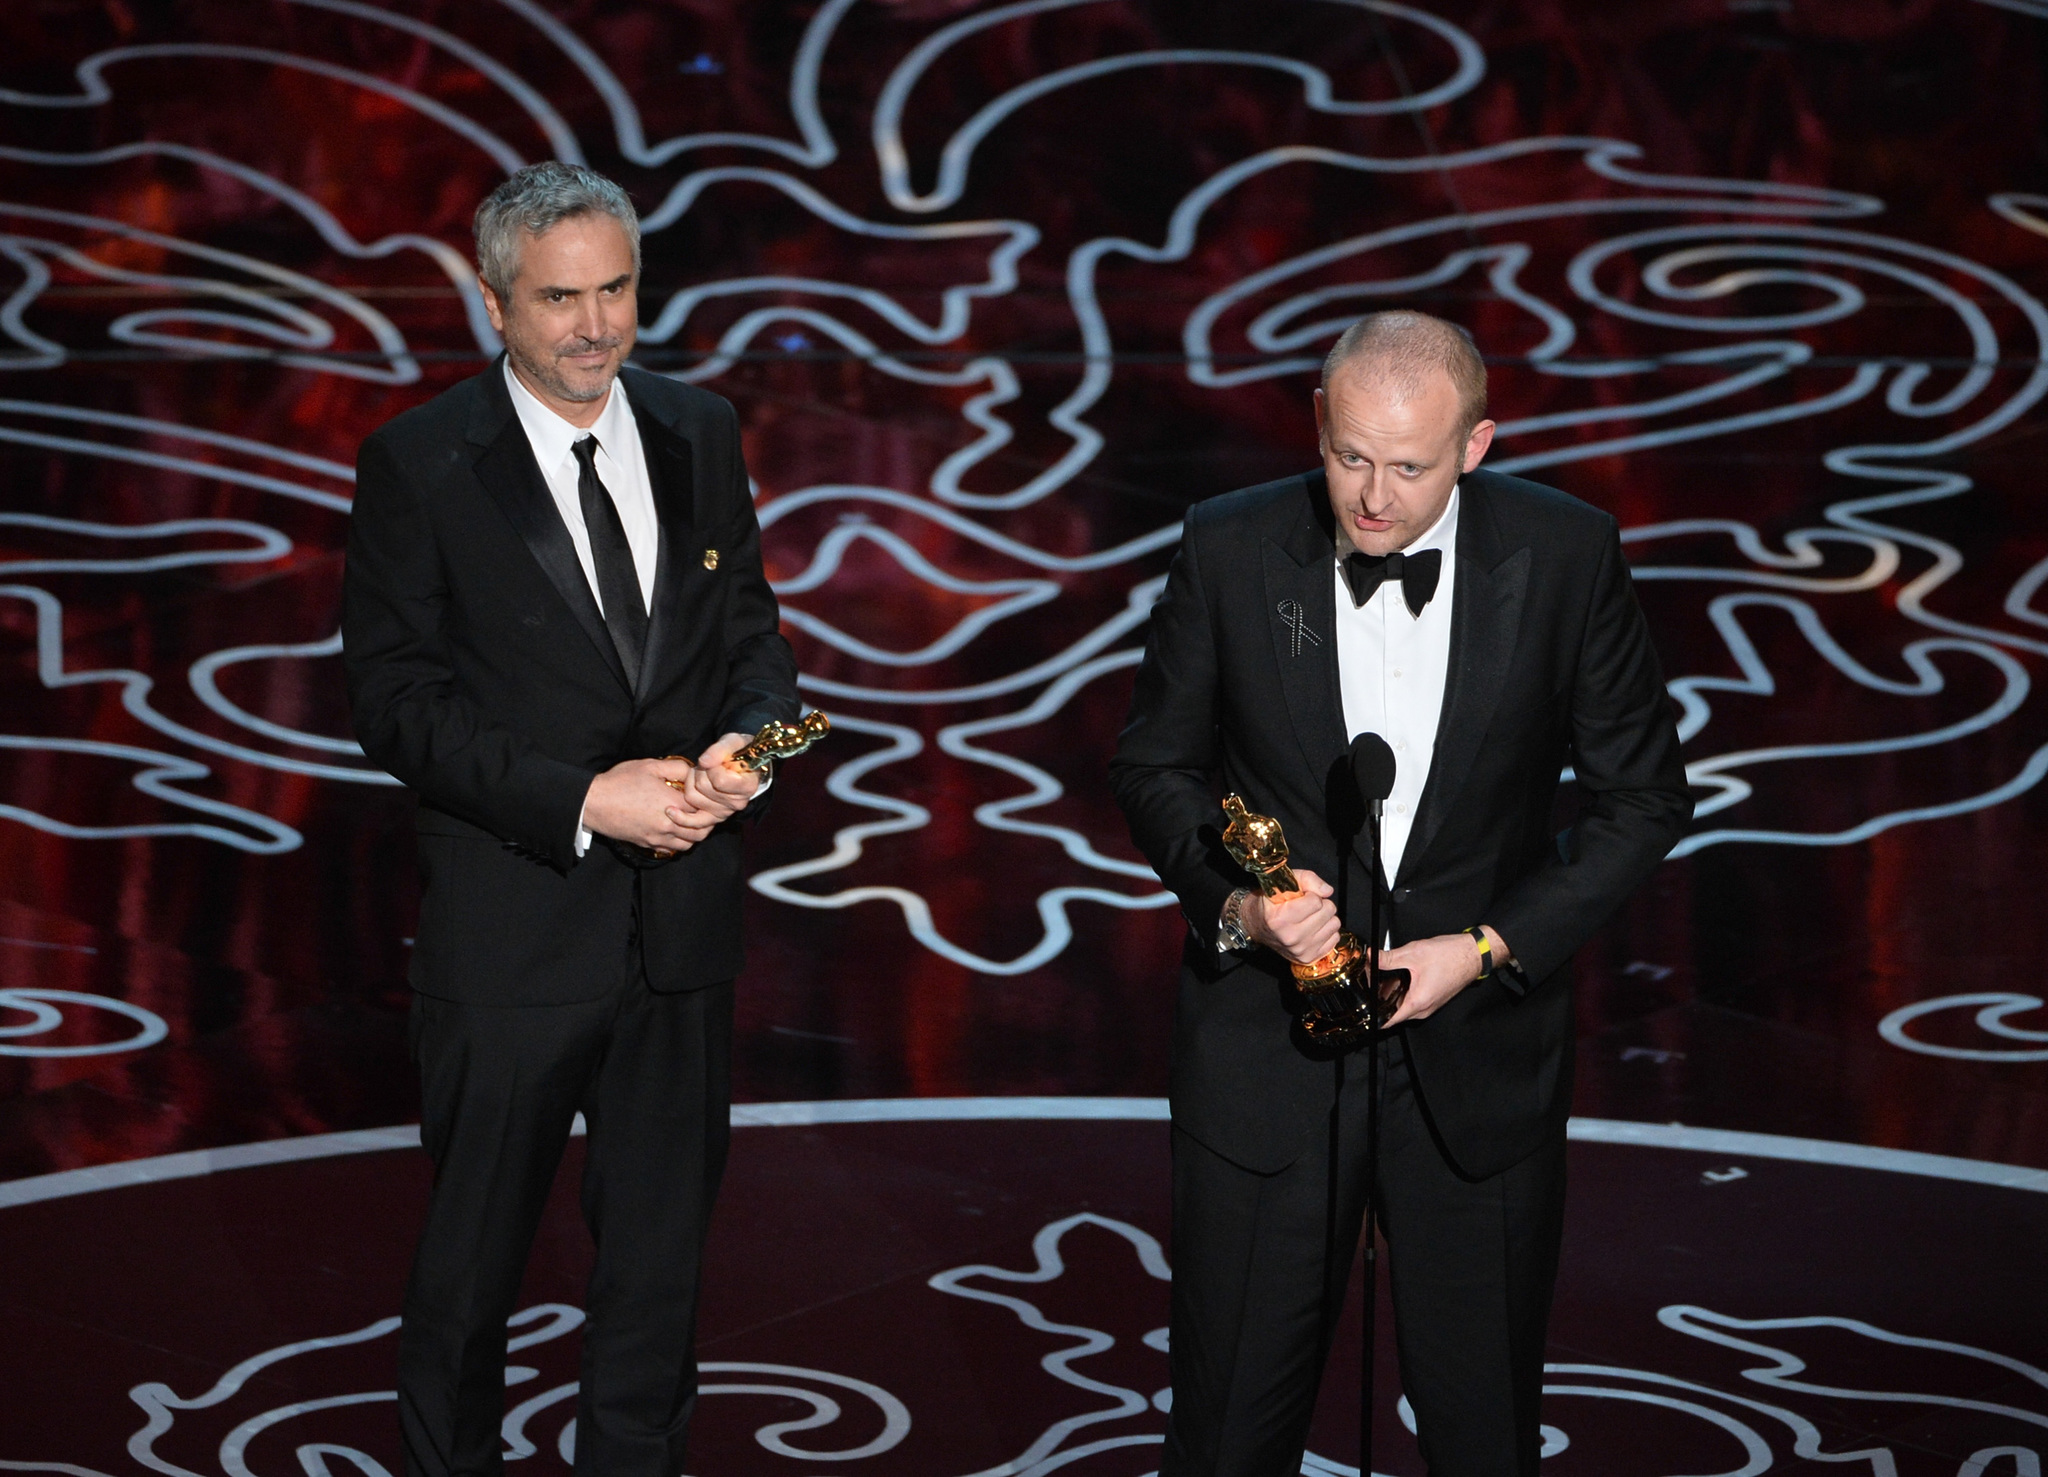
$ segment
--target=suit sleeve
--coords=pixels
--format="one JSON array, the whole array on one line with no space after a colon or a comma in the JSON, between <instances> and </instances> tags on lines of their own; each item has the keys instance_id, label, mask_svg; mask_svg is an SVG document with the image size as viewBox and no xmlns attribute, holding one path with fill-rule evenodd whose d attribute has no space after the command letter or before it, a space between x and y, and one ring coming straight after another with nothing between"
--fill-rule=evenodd
<instances>
[{"instance_id":1,"label":"suit sleeve","mask_svg":"<svg viewBox=\"0 0 2048 1477\"><path fill-rule=\"evenodd\" d=\"M435 807L461 817L565 869L575 863L574 838L593 771L549 757L518 733L490 719L460 690L444 634L449 594L435 532L421 490L378 436L361 447L344 576L343 653L354 727L365 754Z\"/></svg>"},{"instance_id":2,"label":"suit sleeve","mask_svg":"<svg viewBox=\"0 0 2048 1477\"><path fill-rule=\"evenodd\" d=\"M725 640L728 680L717 732L755 733L769 720L794 721L801 713L795 656L779 627L779 605L763 568L760 531L742 455L736 411L728 402L720 402L722 431L729 439L732 472L727 494L731 514L720 539L731 554L735 587L727 611Z\"/></svg>"},{"instance_id":3,"label":"suit sleeve","mask_svg":"<svg viewBox=\"0 0 2048 1477\"><path fill-rule=\"evenodd\" d=\"M1190 513L1161 598L1152 611L1146 649L1137 675L1129 718L1109 768L1112 789L1139 848L1180 904L1191 929L1203 941L1213 940L1223 904L1244 879L1211 839L1223 821L1215 787L1220 761L1217 732L1217 654L1211 616L1200 575L1195 518Z\"/></svg>"},{"instance_id":4,"label":"suit sleeve","mask_svg":"<svg viewBox=\"0 0 2048 1477\"><path fill-rule=\"evenodd\" d=\"M1680 837L1692 811L1676 728L1646 620L1635 597L1615 525L1610 520L1593 585L1571 697L1571 754L1582 801L1579 817L1538 869L1524 876L1489 910L1487 918L1514 952L1528 981L1541 980L1563 965L1659 864Z\"/></svg>"}]
</instances>

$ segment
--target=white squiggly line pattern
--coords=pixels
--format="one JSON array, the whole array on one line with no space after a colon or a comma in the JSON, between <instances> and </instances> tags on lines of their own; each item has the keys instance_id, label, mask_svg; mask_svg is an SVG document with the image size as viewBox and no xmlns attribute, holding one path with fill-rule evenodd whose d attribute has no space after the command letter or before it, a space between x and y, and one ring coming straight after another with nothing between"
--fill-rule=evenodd
<instances>
[{"instance_id":1,"label":"white squiggly line pattern","mask_svg":"<svg viewBox=\"0 0 2048 1477\"><path fill-rule=\"evenodd\" d=\"M1444 286L1475 272L1540 331L1527 363L1539 374L1580 382L1686 377L1683 387L1503 422L1496 467L1519 472L1734 435L1874 404L1909 421L1974 417L1926 438L1833 448L1825 472L1874 490L1829 504L1820 525L1773 533L1735 518L1690 518L1626 530L1640 580L1749 587L1708 601L1708 616L1739 674L1674 676L1689 741L1711 736L1714 693L1768 699L1785 690L1752 634L1756 620L1788 621L1808 653L1859 689L1882 698L1936 701L1974 663L1998 688L1979 710L1911 731L1731 749L1692 760L1704 820L1751 798L1758 769L1963 743L2017 720L2032 688L2027 661L2048 655L2045 560L2016 581L2002 605L2014 628L1961 620L1929 605L1964 566L1955 546L1894 519L1971 489L1946 461L2010 425L2048 394L2048 312L2009 277L1950 252L1834 222L1875 216L1883 202L1847 191L1652 173L1637 144L1598 137L1531 137L1454 152L1384 157L1297 145L1265 149L1219 169L1174 206L1158 242L1103 236L1072 248L1063 277L1081 365L1075 384L1044 416L1065 450L1012 486L993 485L1021 380L1002 352L931 356L963 341L980 307L1011 294L1042 230L1025 220L875 222L841 206L803 176L841 158L818 98L821 76L855 0L831 0L810 18L790 70L792 137L720 131L649 141L635 100L589 44L532 0L498 3L553 46L601 98L615 151L644 168L665 167L707 148L751 150L774 161L689 170L646 218L649 235L672 227L716 191L764 189L850 238L912 244L989 243L980 278L941 286L930 319L872 284L769 272L710 278L671 294L642 335L650 345L677 342L709 305L752 301L684 378L714 382L772 332L814 333L899 383L971 392L958 409L969 436L918 489L833 483L764 495L764 531L814 508L846 511L781 585L792 628L821 645L903 677L987 646L985 636L1058 598L1062 579L1112 572L1170 546L1174 525L1099 551L1050 553L1006 534L1000 519L1066 489L1106 445L1090 418L1112 386L1119 349L1101 274L1114 260L1143 270L1185 262L1235 194L1274 171L1316 171L1331 179L1469 171L1543 157L1574 161L1589 185L1586 195L1415 220L1325 245L1247 275L1198 303L1181 328L1189 384L1218 391L1305 370L1358 306ZM1058 957L1071 943L1070 904L1152 909L1171 902L1147 872L1074 828L1032 816L1065 794L1056 777L987 741L1052 720L1090 683L1126 670L1160 579L1145 575L1095 628L996 676L950 685L805 678L845 731L880 743L830 772L827 792L873 818L837 830L824 854L759 874L756 889L789 905L834 910L872 899L899 908L916 943L980 974L1019 975ZM107 328L114 341L189 355L261 355L316 372L405 385L420 373L401 332L357 296L262 261L98 217L0 202L0 250L23 275L0 316L17 367L62 364L68 351L28 325L51 264L212 304L123 314ZM954 128L922 172L904 135L920 88L968 39L1109 0L1026 0L976 11L933 30L896 64L878 93L869 136L881 192L903 214L931 217L964 199L981 147L1032 104L1099 79L1170 67L1247 68L1290 77L1310 113L1346 116L1416 112L1469 94L1487 75L1484 51L1457 25L1389 0L1317 0L1371 13L1417 43L1437 77L1405 99L1354 99L1325 69L1274 52L1175 47L1107 56L1019 82ZM80 753L137 765L136 789L198 819L87 828L9 804L0 813L65 836L193 835L257 853L299 845L290 826L189 789L221 761L352 783L383 783L345 737L300 732L229 700L218 675L240 662L331 658L337 637L253 641L204 655L186 673L193 696L246 742L196 730L158 712L142 672L64 670L61 604L37 586L0 587L36 608L39 676L48 688L114 682L128 711L176 747L168 751L26 734L0 736L0 746ZM1008 958L944 935L915 886L868 882L811 892L817 880L861 865L866 840L925 827L930 812L869 782L927 752L919 730L874 715L908 705L934 712L996 700L1020 705L941 722L936 750L1021 788L974 811L990 831L1055 848L1074 877L1035 898L1039 939ZM15 399L0 404L0 441L187 473L341 512L346 495L284 476L130 445L121 437L182 438L210 456L263 459L317 479L345 481L346 467L214 430ZM1804 333L1866 310L1863 276L1945 309L1969 344L1964 370L1938 394L1934 362L1861 362L1820 391L1757 405L1815 373ZM78 61L74 93L0 93L15 106L80 109L109 99L123 64L160 57L281 66L377 94L514 168L521 149L452 106L364 71L264 48L181 42L110 49ZM467 259L443 241L408 233L365 242L306 193L218 153L147 139L75 154L0 149L19 163L83 169L153 154L227 176L285 206L343 257L419 253L461 293L477 347L495 349ZM892 649L842 628L804 596L828 594L846 552L861 543L882 552L911 584L988 602L915 649ZM1845 825L1718 825L1695 830L1673 855L1731 842L1844 846L1892 827L2006 803L2048 776L2046 745L1973 792L1862 816ZM455 33L361 0L292 0L293 4L400 31L487 80L559 158L583 158L581 143L541 90ZM52 530L109 538L240 537L250 542L91 564L103 573L280 557L282 534L240 519L116 526L79 521ZM1880 594L1903 572L1895 610L1934 633L1886 656L1902 677L1835 637L1818 598ZM1572 312L1530 287L1528 227L1651 215L1685 220L1597 239L1564 267ZM1572 357L1586 315L1725 341L1640 357ZM910 517L1020 567L1017 577L967 578L868 514ZM135 240L200 269L176 276L119 269L78 249L78 236ZM1669 539L1726 539L1732 563L1657 563L1648 551ZM2017 228L2044 235L2043 197L2009 192L1986 205ZM1725 311L1747 293L1792 288L1808 297L1795 311ZM1373 274L1371 259L1441 241L1437 264ZM2020 385L1986 406L1999 363L2033 363ZM1219 351L1218 336L1240 319L1250 358ZM1637 262L1635 296L1606 285L1624 261ZM343 333L367 337L374 354L331 352ZM20 424L40 417L82 427L76 436ZM2013 343L1984 304L2026 327ZM885 346L889 334L924 352L914 359ZM56 567L28 560L12 577Z\"/></svg>"}]
</instances>

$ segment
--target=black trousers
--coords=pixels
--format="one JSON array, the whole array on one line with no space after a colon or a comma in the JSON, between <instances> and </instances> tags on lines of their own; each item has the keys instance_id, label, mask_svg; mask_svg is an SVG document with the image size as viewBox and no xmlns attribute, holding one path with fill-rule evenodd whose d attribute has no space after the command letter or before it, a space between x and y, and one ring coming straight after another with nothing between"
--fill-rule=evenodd
<instances>
[{"instance_id":1,"label":"black trousers","mask_svg":"<svg viewBox=\"0 0 2048 1477\"><path fill-rule=\"evenodd\" d=\"M683 994L657 994L637 975L605 1000L557 1006L487 1007L414 996L411 1039L423 1089L422 1138L435 1167L434 1186L404 1305L397 1390L408 1477L493 1477L501 1471L507 1329L538 1223L578 1110L589 1126L581 1209L597 1250L587 1296L575 1449L575 1472L606 1477L677 1477L697 1390L694 1336L702 1247L729 1140L732 983Z\"/></svg>"},{"instance_id":2,"label":"black trousers","mask_svg":"<svg viewBox=\"0 0 2048 1477\"><path fill-rule=\"evenodd\" d=\"M1336 1108L1292 1166L1267 1176L1245 1169L1173 1130L1173 1267L1170 1345L1172 1398L1161 1477L1294 1477L1300 1466L1325 1358L1365 1211L1366 1063L1358 1053L1330 1067L1343 1077ZM1379 1216L1387 1239L1401 1382L1416 1415L1419 1442L1431 1477L1533 1477L1537 1471L1543 1351L1561 1238L1565 1165L1563 1125L1551 1143L1501 1174L1477 1182L1461 1176L1435 1145L1400 1040L1382 1043Z\"/></svg>"}]
</instances>

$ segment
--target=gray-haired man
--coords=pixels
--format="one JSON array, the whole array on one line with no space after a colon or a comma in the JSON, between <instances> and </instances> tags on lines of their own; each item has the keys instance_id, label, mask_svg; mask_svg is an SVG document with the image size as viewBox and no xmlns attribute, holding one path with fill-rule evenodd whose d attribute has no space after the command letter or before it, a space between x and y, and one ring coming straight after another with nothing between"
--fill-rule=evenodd
<instances>
[{"instance_id":1,"label":"gray-haired man","mask_svg":"<svg viewBox=\"0 0 2048 1477\"><path fill-rule=\"evenodd\" d=\"M487 306L508 352L484 372L379 429L361 449L345 585L344 648L355 726L366 754L416 791L423 895L411 973L424 1140L436 1178L404 1308L398 1395L409 1475L447 1477L500 1471L507 1332L529 1248L577 1112L589 1123L581 1205L595 1243L575 1433L576 1471L619 1477L677 1477L697 1387L693 1343L701 1248L727 1145L732 982L741 964L741 857L733 816L753 798L755 782L716 763L768 719L797 717L796 671L766 582L733 408L715 395L622 366L635 340L640 229L619 187L583 168L551 162L519 171L478 209L478 253Z\"/></svg>"}]
</instances>

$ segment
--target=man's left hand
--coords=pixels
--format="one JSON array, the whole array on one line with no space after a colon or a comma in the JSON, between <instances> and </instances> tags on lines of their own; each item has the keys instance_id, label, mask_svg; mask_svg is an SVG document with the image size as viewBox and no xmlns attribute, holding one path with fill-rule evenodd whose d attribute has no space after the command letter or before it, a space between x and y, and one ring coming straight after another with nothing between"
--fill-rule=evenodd
<instances>
[{"instance_id":1,"label":"man's left hand","mask_svg":"<svg viewBox=\"0 0 2048 1477\"><path fill-rule=\"evenodd\" d=\"M1480 977L1481 959L1478 945L1468 934L1460 933L1417 940L1380 954L1381 969L1406 969L1411 977L1403 1003L1387 1023L1389 1027L1430 1017ZM1490 942L1496 969L1509 957L1505 944L1489 925L1484 929Z\"/></svg>"},{"instance_id":2,"label":"man's left hand","mask_svg":"<svg viewBox=\"0 0 2048 1477\"><path fill-rule=\"evenodd\" d=\"M745 808L759 788L762 776L757 772L737 769L724 763L728 757L751 740L751 734L727 733L704 751L685 782L684 792L696 810L712 813L722 822Z\"/></svg>"}]
</instances>

